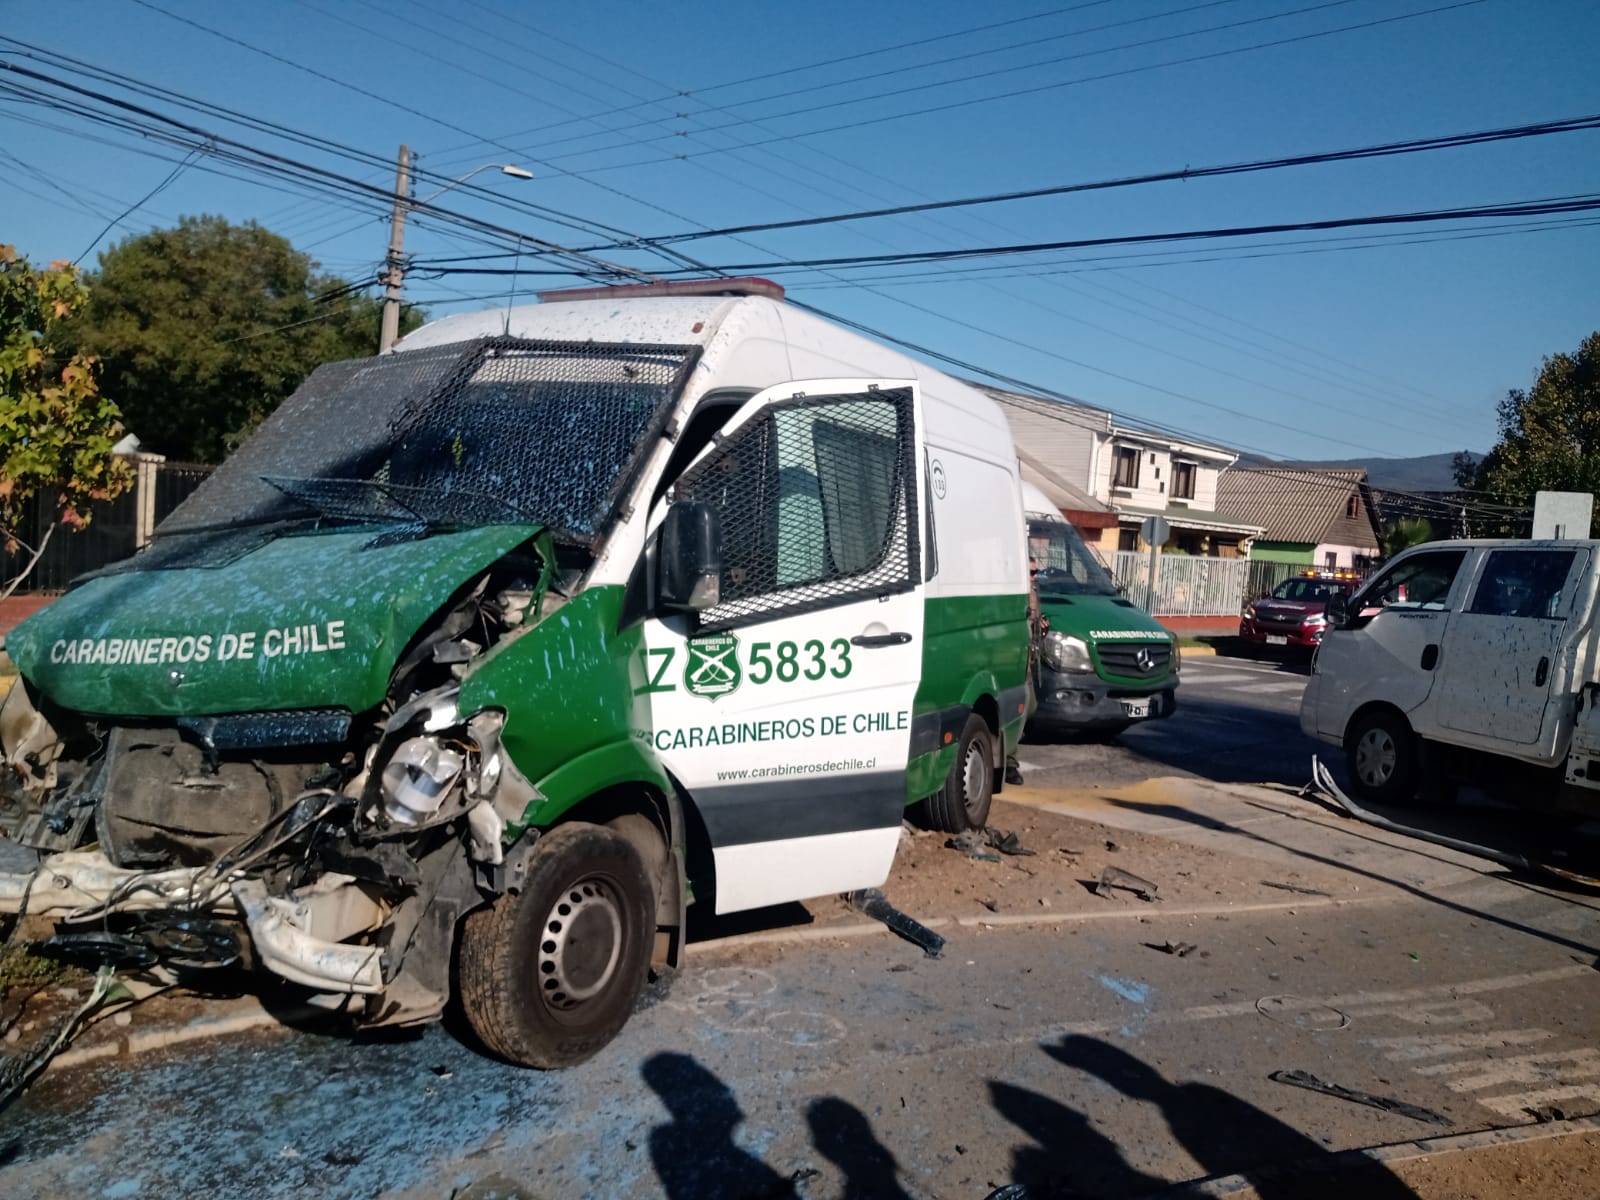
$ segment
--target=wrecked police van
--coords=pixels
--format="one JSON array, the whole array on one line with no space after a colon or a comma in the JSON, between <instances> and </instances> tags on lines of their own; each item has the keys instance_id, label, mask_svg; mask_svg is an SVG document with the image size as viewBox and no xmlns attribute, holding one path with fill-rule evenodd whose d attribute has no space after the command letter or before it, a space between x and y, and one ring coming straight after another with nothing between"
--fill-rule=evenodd
<instances>
[{"instance_id":1,"label":"wrecked police van","mask_svg":"<svg viewBox=\"0 0 1600 1200\"><path fill-rule=\"evenodd\" d=\"M689 903L724 913L877 885L888 876L908 803L945 830L981 826L1023 715L1027 661L1027 579L1016 461L1005 419L985 396L886 348L784 304L775 284L721 280L552 295L536 306L446 318L411 334L392 354L319 367L235 455L163 521L147 549L88 578L12 632L7 646L22 675L0 710L0 827L40 855L37 870L0 875L0 911L28 911L194 967L240 956L314 993L335 995L365 1025L434 1021L454 994L487 1047L514 1062L554 1068L586 1059L622 1028L652 964L677 963Z\"/></svg>"}]
</instances>

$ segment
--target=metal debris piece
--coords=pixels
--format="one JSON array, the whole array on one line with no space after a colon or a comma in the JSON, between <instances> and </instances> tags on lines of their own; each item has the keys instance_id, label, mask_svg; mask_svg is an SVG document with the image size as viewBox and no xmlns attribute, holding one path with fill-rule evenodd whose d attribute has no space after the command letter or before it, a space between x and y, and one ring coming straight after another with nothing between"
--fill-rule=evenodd
<instances>
[{"instance_id":1,"label":"metal debris piece","mask_svg":"<svg viewBox=\"0 0 1600 1200\"><path fill-rule=\"evenodd\" d=\"M1349 815L1370 825L1505 865L1513 869L1541 873L1589 887L1600 888L1600 878L1587 876L1549 863L1467 842L1389 820L1361 807L1340 789L1329 770L1314 754L1312 760L1313 780L1324 794L1330 797Z\"/></svg>"},{"instance_id":2,"label":"metal debris piece","mask_svg":"<svg viewBox=\"0 0 1600 1200\"><path fill-rule=\"evenodd\" d=\"M989 846L1008 856L1033 856L1036 852L1022 846L1018 834L986 827L983 832Z\"/></svg>"},{"instance_id":3,"label":"metal debris piece","mask_svg":"<svg viewBox=\"0 0 1600 1200\"><path fill-rule=\"evenodd\" d=\"M1123 889L1133 892L1140 900L1151 901L1157 899L1158 885L1150 881L1115 866L1107 866L1103 871L1099 880L1095 886L1095 894L1106 898L1113 889Z\"/></svg>"},{"instance_id":4,"label":"metal debris piece","mask_svg":"<svg viewBox=\"0 0 1600 1200\"><path fill-rule=\"evenodd\" d=\"M1194 952L1199 948L1195 945L1187 942L1168 940L1162 943L1144 943L1149 948L1179 957L1184 957Z\"/></svg>"},{"instance_id":5,"label":"metal debris piece","mask_svg":"<svg viewBox=\"0 0 1600 1200\"><path fill-rule=\"evenodd\" d=\"M879 888L869 888L850 893L848 899L851 906L866 915L885 924L890 930L921 948L927 957L934 958L939 956L945 943L945 938L893 907Z\"/></svg>"},{"instance_id":6,"label":"metal debris piece","mask_svg":"<svg viewBox=\"0 0 1600 1200\"><path fill-rule=\"evenodd\" d=\"M1306 1072L1295 1070L1289 1071L1279 1070L1268 1075L1270 1080L1302 1088L1359 1104L1399 1114L1426 1123L1442 1126L1452 1126L1454 1121L1440 1113L1395 1099L1355 1090L1327 1082Z\"/></svg>"},{"instance_id":7,"label":"metal debris piece","mask_svg":"<svg viewBox=\"0 0 1600 1200\"><path fill-rule=\"evenodd\" d=\"M984 852L984 848L987 844L982 831L968 830L946 840L945 847L959 851L969 857L977 860L997 863L1001 861L999 856Z\"/></svg>"},{"instance_id":8,"label":"metal debris piece","mask_svg":"<svg viewBox=\"0 0 1600 1200\"><path fill-rule=\"evenodd\" d=\"M4 1109L71 1039L88 1017L110 998L114 1001L127 996L126 989L122 988L111 966L107 965L100 968L88 997L80 1006L58 1021L54 1029L32 1052L0 1060L0 1110Z\"/></svg>"},{"instance_id":9,"label":"metal debris piece","mask_svg":"<svg viewBox=\"0 0 1600 1200\"><path fill-rule=\"evenodd\" d=\"M1541 1123L1563 1122L1574 1118L1574 1114L1554 1104L1548 1104L1537 1107L1526 1107L1522 1110L1529 1115L1535 1123Z\"/></svg>"},{"instance_id":10,"label":"metal debris piece","mask_svg":"<svg viewBox=\"0 0 1600 1200\"><path fill-rule=\"evenodd\" d=\"M1296 885L1265 880L1261 880L1260 885L1301 895L1328 897L1329 893L1320 890Z\"/></svg>"}]
</instances>

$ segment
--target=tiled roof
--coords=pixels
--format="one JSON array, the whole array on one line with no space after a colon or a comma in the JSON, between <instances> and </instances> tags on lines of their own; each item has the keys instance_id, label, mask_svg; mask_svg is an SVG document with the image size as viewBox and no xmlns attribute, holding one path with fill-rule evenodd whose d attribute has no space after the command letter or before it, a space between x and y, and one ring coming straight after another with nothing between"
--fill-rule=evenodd
<instances>
[{"instance_id":1,"label":"tiled roof","mask_svg":"<svg viewBox=\"0 0 1600 1200\"><path fill-rule=\"evenodd\" d=\"M1263 527L1265 540L1314 544L1346 538L1329 538L1329 530L1346 519L1349 496L1361 493L1366 481L1365 469L1310 469L1276 466L1268 468L1231 468L1219 476L1217 507L1222 512ZM1349 536L1356 545L1376 540L1364 500ZM1354 540L1356 533L1366 533L1362 540Z\"/></svg>"}]
</instances>

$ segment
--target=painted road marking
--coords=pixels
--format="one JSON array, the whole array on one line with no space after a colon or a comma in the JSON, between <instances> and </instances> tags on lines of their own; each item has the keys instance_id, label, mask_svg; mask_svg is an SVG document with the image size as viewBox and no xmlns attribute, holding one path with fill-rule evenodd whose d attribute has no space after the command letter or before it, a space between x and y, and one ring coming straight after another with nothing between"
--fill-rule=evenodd
<instances>
[{"instance_id":1,"label":"painted road marking","mask_svg":"<svg viewBox=\"0 0 1600 1200\"><path fill-rule=\"evenodd\" d=\"M1492 1032L1409 1036L1403 1037L1365 1039L1363 1044L1386 1052L1385 1057L1396 1062L1448 1056L1468 1051L1506 1046L1526 1045L1549 1039L1555 1035L1546 1029L1529 1029Z\"/></svg>"},{"instance_id":2,"label":"painted road marking","mask_svg":"<svg viewBox=\"0 0 1600 1200\"><path fill-rule=\"evenodd\" d=\"M1520 1117L1530 1115L1534 1111L1547 1105L1579 1100L1585 1100L1600 1106L1600 1084L1586 1084L1551 1088L1501 1097L1479 1098L1479 1103L1507 1117Z\"/></svg>"},{"instance_id":3,"label":"painted road marking","mask_svg":"<svg viewBox=\"0 0 1600 1200\"><path fill-rule=\"evenodd\" d=\"M1466 1077L1447 1081L1453 1091L1465 1092L1517 1083L1547 1083L1600 1077L1600 1049L1586 1048L1544 1051L1504 1059L1433 1064L1412 1069L1419 1075L1431 1076L1457 1074ZM1477 1074L1465 1075L1476 1069Z\"/></svg>"}]
</instances>

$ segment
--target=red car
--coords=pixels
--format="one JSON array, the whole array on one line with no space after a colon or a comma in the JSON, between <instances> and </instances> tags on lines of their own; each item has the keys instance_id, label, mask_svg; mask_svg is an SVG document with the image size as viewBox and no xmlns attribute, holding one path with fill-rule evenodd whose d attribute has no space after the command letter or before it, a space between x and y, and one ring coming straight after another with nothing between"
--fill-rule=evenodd
<instances>
[{"instance_id":1,"label":"red car","mask_svg":"<svg viewBox=\"0 0 1600 1200\"><path fill-rule=\"evenodd\" d=\"M1277 586L1271 594L1253 602L1248 608L1240 623L1240 637L1254 645L1294 647L1313 649L1319 645L1326 625L1324 614L1328 600L1337 595L1350 596L1362 581L1352 572L1311 573L1286 580Z\"/></svg>"}]
</instances>

